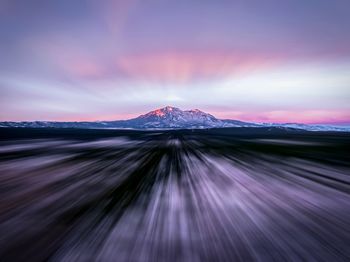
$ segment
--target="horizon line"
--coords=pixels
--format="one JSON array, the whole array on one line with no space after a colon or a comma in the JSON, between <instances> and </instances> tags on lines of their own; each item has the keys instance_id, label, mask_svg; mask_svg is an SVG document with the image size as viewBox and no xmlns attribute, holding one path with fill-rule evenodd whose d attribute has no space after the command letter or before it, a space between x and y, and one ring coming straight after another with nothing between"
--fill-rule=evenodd
<instances>
[{"instance_id":1,"label":"horizon line","mask_svg":"<svg viewBox=\"0 0 350 262\"><path fill-rule=\"evenodd\" d=\"M334 120L324 121L298 121L293 120L291 121L279 119L272 120L266 119L265 121L261 119L261 120L257 119L260 117L257 114L256 120L252 119L247 119L236 117L217 117L215 113L207 113L207 112L197 108L192 109L188 109L182 110L180 107L167 105L162 107L158 107L145 113L124 114L124 116L114 116L112 115L103 119L95 118L88 118L83 117L69 118L53 120L37 120L39 119L31 120L0 120L0 122L102 122L123 121L130 120L146 114L151 113L151 112L168 108L175 108L184 111L198 110L204 113L212 115L217 119L222 120L233 120L250 123L261 124L294 124L317 125L330 125L343 126L350 125L350 120L342 120L338 121ZM284 112L286 113L291 111L289 110ZM278 112L277 111L269 111L272 112ZM284 118L282 117L276 117L279 118Z\"/></svg>"}]
</instances>

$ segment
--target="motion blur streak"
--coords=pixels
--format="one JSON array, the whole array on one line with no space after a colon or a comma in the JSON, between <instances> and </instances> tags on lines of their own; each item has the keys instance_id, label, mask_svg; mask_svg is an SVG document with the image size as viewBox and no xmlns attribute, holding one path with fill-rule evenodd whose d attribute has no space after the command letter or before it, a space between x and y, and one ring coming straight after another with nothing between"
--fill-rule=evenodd
<instances>
[{"instance_id":1,"label":"motion blur streak","mask_svg":"<svg viewBox=\"0 0 350 262\"><path fill-rule=\"evenodd\" d=\"M349 135L296 134L289 138L281 135L250 136L203 130L203 131L124 132L114 131L116 135L91 138L75 136L60 136L6 139L0 143L0 261L228 261L345 261L350 259L350 189L350 160L346 150L350 143Z\"/></svg>"}]
</instances>

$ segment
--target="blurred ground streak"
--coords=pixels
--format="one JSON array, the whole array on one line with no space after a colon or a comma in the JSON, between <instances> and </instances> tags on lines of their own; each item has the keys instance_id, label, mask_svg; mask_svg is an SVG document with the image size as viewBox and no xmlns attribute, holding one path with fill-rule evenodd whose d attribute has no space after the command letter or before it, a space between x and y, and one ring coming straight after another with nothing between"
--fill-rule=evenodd
<instances>
[{"instance_id":1,"label":"blurred ground streak","mask_svg":"<svg viewBox=\"0 0 350 262\"><path fill-rule=\"evenodd\" d=\"M99 130L56 130L14 129L0 130L0 261L277 261L350 261L350 256L350 160L348 150L350 143L350 135L342 133L319 133L284 131L272 129L246 129L146 132Z\"/></svg>"}]
</instances>

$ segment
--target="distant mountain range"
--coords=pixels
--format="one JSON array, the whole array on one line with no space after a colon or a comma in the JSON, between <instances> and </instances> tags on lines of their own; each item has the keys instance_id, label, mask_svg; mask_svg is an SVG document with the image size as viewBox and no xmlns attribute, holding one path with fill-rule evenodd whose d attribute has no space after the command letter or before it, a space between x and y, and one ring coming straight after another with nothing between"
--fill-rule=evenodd
<instances>
[{"instance_id":1,"label":"distant mountain range","mask_svg":"<svg viewBox=\"0 0 350 262\"><path fill-rule=\"evenodd\" d=\"M0 128L18 127L19 128L93 128L116 129L197 129L214 128L237 127L265 127L288 128L299 129L313 131L350 131L350 127L342 127L330 125L311 125L291 123L282 124L268 123L252 123L226 119L218 119L212 115L204 112L197 109L184 111L175 107L168 106L163 108L155 110L135 118L127 120L107 121L83 122L63 122L43 121L21 122L0 122Z\"/></svg>"}]
</instances>

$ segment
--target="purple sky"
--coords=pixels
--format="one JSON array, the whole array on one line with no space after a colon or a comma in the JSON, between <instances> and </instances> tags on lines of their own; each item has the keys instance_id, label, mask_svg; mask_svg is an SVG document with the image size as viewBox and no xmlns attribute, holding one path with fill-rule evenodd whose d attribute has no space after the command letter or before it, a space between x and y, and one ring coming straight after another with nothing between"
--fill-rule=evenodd
<instances>
[{"instance_id":1,"label":"purple sky","mask_svg":"<svg viewBox=\"0 0 350 262\"><path fill-rule=\"evenodd\" d=\"M156 108L171 105L184 109L199 108L221 118L232 118L249 121L270 122L350 123L350 0L244 0L239 1L211 0L109 0L105 1L55 0L0 0L0 105L0 120L108 120L129 118Z\"/></svg>"}]
</instances>

